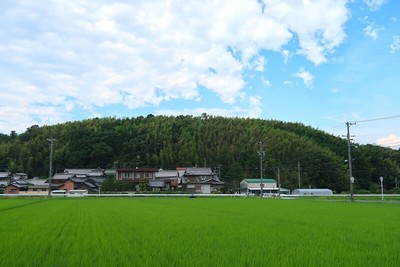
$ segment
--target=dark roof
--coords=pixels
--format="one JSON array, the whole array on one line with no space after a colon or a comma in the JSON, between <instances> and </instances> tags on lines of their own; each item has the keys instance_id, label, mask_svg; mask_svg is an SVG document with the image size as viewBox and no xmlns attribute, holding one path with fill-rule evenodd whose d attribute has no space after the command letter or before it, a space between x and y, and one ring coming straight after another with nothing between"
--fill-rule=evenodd
<instances>
[{"instance_id":1,"label":"dark roof","mask_svg":"<svg viewBox=\"0 0 400 267\"><path fill-rule=\"evenodd\" d=\"M83 182L85 183L80 183L80 184L76 186L76 189L82 188L83 184L84 185L87 187L88 187L89 190L93 192L97 192L97 186L93 184L88 182Z\"/></svg>"},{"instance_id":2,"label":"dark roof","mask_svg":"<svg viewBox=\"0 0 400 267\"><path fill-rule=\"evenodd\" d=\"M10 172L0 172L0 178L8 178L8 177L10 174Z\"/></svg>"},{"instance_id":3,"label":"dark roof","mask_svg":"<svg viewBox=\"0 0 400 267\"><path fill-rule=\"evenodd\" d=\"M36 188L47 189L48 188L48 184L44 185L29 185L28 188L31 189L35 189L33 188L38 189Z\"/></svg>"},{"instance_id":4,"label":"dark roof","mask_svg":"<svg viewBox=\"0 0 400 267\"><path fill-rule=\"evenodd\" d=\"M211 169L212 168L204 167L189 167L191 168L187 168L185 172L185 175L214 175L214 174Z\"/></svg>"},{"instance_id":5,"label":"dark roof","mask_svg":"<svg viewBox=\"0 0 400 267\"><path fill-rule=\"evenodd\" d=\"M23 186L21 185L29 185L30 183L28 181L24 180L17 180L13 183Z\"/></svg>"},{"instance_id":6,"label":"dark roof","mask_svg":"<svg viewBox=\"0 0 400 267\"><path fill-rule=\"evenodd\" d=\"M66 179L71 178L75 176L74 174L66 173L59 173L55 174L52 178L52 180L68 180Z\"/></svg>"},{"instance_id":7,"label":"dark roof","mask_svg":"<svg viewBox=\"0 0 400 267\"><path fill-rule=\"evenodd\" d=\"M97 186L101 185L107 178L104 177L100 178L96 178L92 177L86 180L86 182L89 182L95 184Z\"/></svg>"},{"instance_id":8,"label":"dark roof","mask_svg":"<svg viewBox=\"0 0 400 267\"><path fill-rule=\"evenodd\" d=\"M170 178L177 178L179 176L179 172L176 170L162 170L158 171L155 175L156 180L157 179Z\"/></svg>"},{"instance_id":9,"label":"dark roof","mask_svg":"<svg viewBox=\"0 0 400 267\"><path fill-rule=\"evenodd\" d=\"M79 178L67 178L70 180L74 182L75 183L81 183L85 182L85 179Z\"/></svg>"},{"instance_id":10,"label":"dark roof","mask_svg":"<svg viewBox=\"0 0 400 267\"><path fill-rule=\"evenodd\" d=\"M116 170L118 171L116 172L158 172L158 169L154 168L121 168Z\"/></svg>"},{"instance_id":11,"label":"dark roof","mask_svg":"<svg viewBox=\"0 0 400 267\"><path fill-rule=\"evenodd\" d=\"M46 180L41 179L37 179L33 178L35 179L30 179L24 180L27 182L32 185L37 185L39 186L44 185L48 186L48 181Z\"/></svg>"},{"instance_id":12,"label":"dark roof","mask_svg":"<svg viewBox=\"0 0 400 267\"><path fill-rule=\"evenodd\" d=\"M91 183L87 182L84 182L86 183L82 183L92 188L97 188L97 186Z\"/></svg>"},{"instance_id":13,"label":"dark roof","mask_svg":"<svg viewBox=\"0 0 400 267\"><path fill-rule=\"evenodd\" d=\"M202 181L196 181L186 183L188 184L208 184L217 185L221 185L225 184L225 183L217 179L209 179Z\"/></svg>"},{"instance_id":14,"label":"dark roof","mask_svg":"<svg viewBox=\"0 0 400 267\"><path fill-rule=\"evenodd\" d=\"M64 185L63 183L51 183L51 187L54 188L58 188Z\"/></svg>"},{"instance_id":15,"label":"dark roof","mask_svg":"<svg viewBox=\"0 0 400 267\"><path fill-rule=\"evenodd\" d=\"M13 186L20 189L27 189L28 187L28 185L26 184L20 185L22 184L13 183L8 185L9 186Z\"/></svg>"}]
</instances>

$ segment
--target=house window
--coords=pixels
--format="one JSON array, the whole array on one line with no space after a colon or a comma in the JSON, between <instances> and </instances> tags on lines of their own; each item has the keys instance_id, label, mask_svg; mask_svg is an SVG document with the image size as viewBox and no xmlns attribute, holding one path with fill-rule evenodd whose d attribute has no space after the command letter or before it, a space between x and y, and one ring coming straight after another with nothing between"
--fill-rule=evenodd
<instances>
[{"instance_id":1,"label":"house window","mask_svg":"<svg viewBox=\"0 0 400 267\"><path fill-rule=\"evenodd\" d=\"M149 178L149 173L145 173L145 177L148 178Z\"/></svg>"},{"instance_id":2,"label":"house window","mask_svg":"<svg viewBox=\"0 0 400 267\"><path fill-rule=\"evenodd\" d=\"M129 176L129 173L124 173L124 178L129 178L130 174Z\"/></svg>"}]
</instances>

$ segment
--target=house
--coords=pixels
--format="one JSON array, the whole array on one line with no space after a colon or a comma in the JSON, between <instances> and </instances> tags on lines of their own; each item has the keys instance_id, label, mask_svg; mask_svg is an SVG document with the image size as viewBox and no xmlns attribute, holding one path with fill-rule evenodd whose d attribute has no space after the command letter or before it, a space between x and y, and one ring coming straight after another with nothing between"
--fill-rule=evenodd
<instances>
[{"instance_id":1,"label":"house","mask_svg":"<svg viewBox=\"0 0 400 267\"><path fill-rule=\"evenodd\" d=\"M117 174L117 180L119 180L127 182L137 181L137 182L141 179L145 178L146 179L151 180L155 179L155 175L158 171L158 169L154 168L121 168L116 170Z\"/></svg>"},{"instance_id":2,"label":"house","mask_svg":"<svg viewBox=\"0 0 400 267\"><path fill-rule=\"evenodd\" d=\"M19 193L21 189L21 187L17 184L8 184L4 189L4 194L19 194Z\"/></svg>"},{"instance_id":3,"label":"house","mask_svg":"<svg viewBox=\"0 0 400 267\"><path fill-rule=\"evenodd\" d=\"M4 194L19 194L28 191L28 189L29 183L24 180L17 180L8 184L4 189Z\"/></svg>"},{"instance_id":4,"label":"house","mask_svg":"<svg viewBox=\"0 0 400 267\"><path fill-rule=\"evenodd\" d=\"M49 185L46 180L36 179L38 178L30 179L21 179L17 178L19 179L13 180L5 185L4 192L6 194L47 194Z\"/></svg>"},{"instance_id":5,"label":"house","mask_svg":"<svg viewBox=\"0 0 400 267\"><path fill-rule=\"evenodd\" d=\"M86 190L90 193L95 193L99 191L101 184L105 181L106 177L105 175L99 176L101 172L100 171L94 172L90 172L92 171L87 172L87 170L83 171L76 171L77 169L71 170L73 169L67 169L69 170L63 173L58 173L53 176L51 180L51 186L53 191L54 189L61 190L66 190L67 193L71 190ZM87 173L96 174L91 176L91 175Z\"/></svg>"},{"instance_id":6,"label":"house","mask_svg":"<svg viewBox=\"0 0 400 267\"><path fill-rule=\"evenodd\" d=\"M161 169L155 173L155 177L154 179L149 181L149 184L151 188L155 191L162 189L168 190L172 190L174 191L178 189L178 187L180 180L179 171L177 170L165 170Z\"/></svg>"},{"instance_id":7,"label":"house","mask_svg":"<svg viewBox=\"0 0 400 267\"><path fill-rule=\"evenodd\" d=\"M65 169L64 172L66 174L72 174L79 178L99 177L105 177L106 175L106 174L105 170L99 167L95 169Z\"/></svg>"},{"instance_id":8,"label":"house","mask_svg":"<svg viewBox=\"0 0 400 267\"><path fill-rule=\"evenodd\" d=\"M240 191L245 193L249 195L250 194L260 195L261 193L261 187L262 189L263 195L265 194L273 196L281 193L282 194L289 194L290 190L283 188L279 188L275 179L268 178L258 179L250 178L246 178L240 182Z\"/></svg>"},{"instance_id":9,"label":"house","mask_svg":"<svg viewBox=\"0 0 400 267\"><path fill-rule=\"evenodd\" d=\"M32 178L34 179L29 179L25 180L28 184L28 190L25 192L28 194L48 194L49 185L47 181L45 180L40 179L36 178Z\"/></svg>"},{"instance_id":10,"label":"house","mask_svg":"<svg viewBox=\"0 0 400 267\"><path fill-rule=\"evenodd\" d=\"M9 172L0 172L0 181L7 181L8 183L11 173Z\"/></svg>"},{"instance_id":11,"label":"house","mask_svg":"<svg viewBox=\"0 0 400 267\"><path fill-rule=\"evenodd\" d=\"M28 175L25 173L15 173L12 175L12 179L15 180L21 180L19 179L23 180L28 179Z\"/></svg>"},{"instance_id":12,"label":"house","mask_svg":"<svg viewBox=\"0 0 400 267\"><path fill-rule=\"evenodd\" d=\"M187 192L198 193L203 193L208 194L214 192L219 192L220 188L224 185L224 182L220 181L217 175L208 167L190 167L185 170L182 177L182 186L183 190Z\"/></svg>"},{"instance_id":13,"label":"house","mask_svg":"<svg viewBox=\"0 0 400 267\"><path fill-rule=\"evenodd\" d=\"M72 177L70 177L65 180L62 185L58 186L56 190L66 190L66 192L68 192L72 190L87 190L88 192L97 193L101 184L97 184L87 179Z\"/></svg>"}]
</instances>

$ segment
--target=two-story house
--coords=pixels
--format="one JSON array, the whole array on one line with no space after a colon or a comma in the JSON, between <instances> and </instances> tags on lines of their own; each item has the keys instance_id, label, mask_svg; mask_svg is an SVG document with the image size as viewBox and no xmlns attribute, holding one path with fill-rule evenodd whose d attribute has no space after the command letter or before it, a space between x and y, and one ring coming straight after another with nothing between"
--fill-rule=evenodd
<instances>
[{"instance_id":1,"label":"two-story house","mask_svg":"<svg viewBox=\"0 0 400 267\"><path fill-rule=\"evenodd\" d=\"M219 177L208 167L188 167L185 171L182 177L182 186L183 190L187 192L198 193L203 193L207 194L219 191L224 184L224 182L220 181Z\"/></svg>"},{"instance_id":2,"label":"two-story house","mask_svg":"<svg viewBox=\"0 0 400 267\"><path fill-rule=\"evenodd\" d=\"M124 182L135 181L139 181L139 180L144 178L150 180L151 180L155 179L155 175L158 171L158 169L154 168L121 168L116 170L117 174L117 176L116 174L117 180L126 181Z\"/></svg>"},{"instance_id":3,"label":"two-story house","mask_svg":"<svg viewBox=\"0 0 400 267\"><path fill-rule=\"evenodd\" d=\"M178 170L166 170L160 169L155 174L155 179L149 181L149 186L155 190L165 189L166 190L171 190L176 191L178 188L181 179Z\"/></svg>"}]
</instances>

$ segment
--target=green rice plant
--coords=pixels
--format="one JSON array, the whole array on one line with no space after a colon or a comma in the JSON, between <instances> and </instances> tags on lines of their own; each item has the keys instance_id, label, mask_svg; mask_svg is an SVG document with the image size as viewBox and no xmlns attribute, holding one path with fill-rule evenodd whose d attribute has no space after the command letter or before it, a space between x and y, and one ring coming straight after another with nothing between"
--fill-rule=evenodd
<instances>
[{"instance_id":1,"label":"green rice plant","mask_svg":"<svg viewBox=\"0 0 400 267\"><path fill-rule=\"evenodd\" d=\"M242 198L98 198L94 199L78 198L54 199L0 199L1 261L3 266L258 266L396 266L399 261L397 243L400 237L400 231L397 226L400 217L398 204L380 203L353 203L341 201L325 201L309 199L286 200L276 199Z\"/></svg>"}]
</instances>

